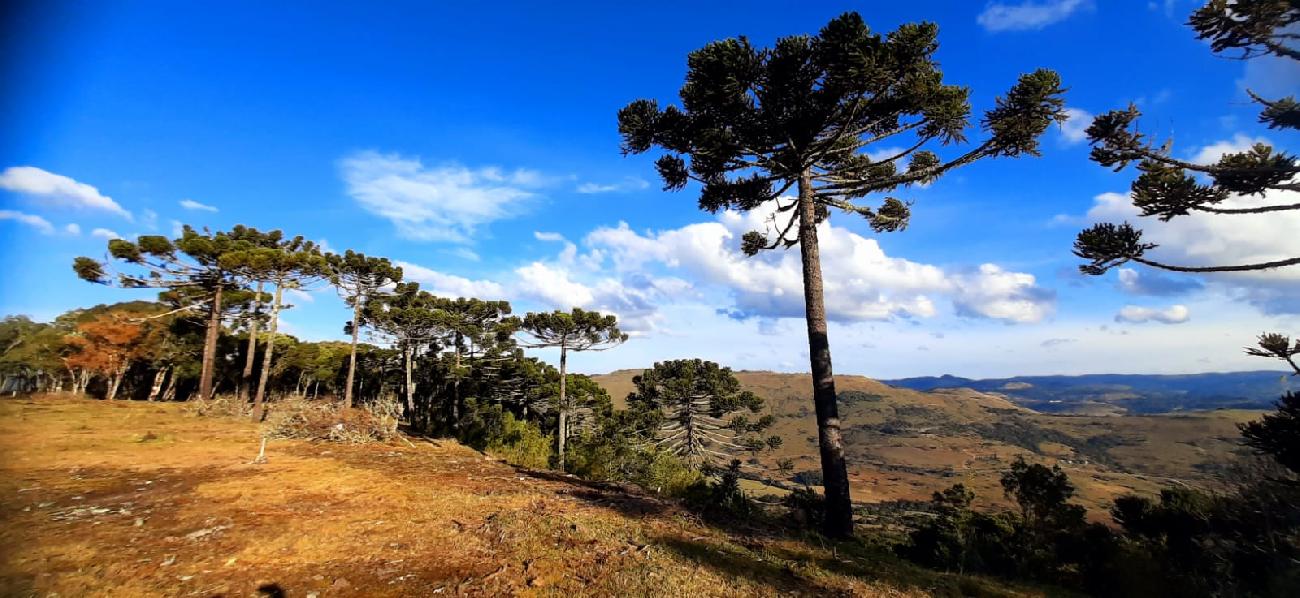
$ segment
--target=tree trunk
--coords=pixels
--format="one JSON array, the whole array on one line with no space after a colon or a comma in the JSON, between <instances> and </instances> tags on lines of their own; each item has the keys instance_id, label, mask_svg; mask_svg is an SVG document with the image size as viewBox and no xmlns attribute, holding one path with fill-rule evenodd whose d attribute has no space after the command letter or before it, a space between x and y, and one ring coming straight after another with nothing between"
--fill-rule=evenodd
<instances>
[{"instance_id":1,"label":"tree trunk","mask_svg":"<svg viewBox=\"0 0 1300 598\"><path fill-rule=\"evenodd\" d=\"M560 375L558 421L558 461L560 470L565 472L567 425L566 379L567 353L567 347L561 343L560 360Z\"/></svg>"},{"instance_id":2,"label":"tree trunk","mask_svg":"<svg viewBox=\"0 0 1300 598\"><path fill-rule=\"evenodd\" d=\"M177 375L173 370L167 379L163 390L160 397L163 402L168 402L174 399L174 397L176 386L175 382L176 382ZM170 365L167 369L172 369Z\"/></svg>"},{"instance_id":3,"label":"tree trunk","mask_svg":"<svg viewBox=\"0 0 1300 598\"><path fill-rule=\"evenodd\" d=\"M847 538L853 534L852 505L839 418L827 329L814 200L810 170L806 170L799 176L799 210L800 224L799 235L802 263L810 362L813 385L813 395L819 432L819 440L826 505L826 514L823 531L828 537Z\"/></svg>"},{"instance_id":4,"label":"tree trunk","mask_svg":"<svg viewBox=\"0 0 1300 598\"><path fill-rule=\"evenodd\" d=\"M269 329L269 339L265 349L257 388L255 396L253 413L255 418L260 422L265 416L265 390L269 377L278 326L278 317L281 305L284 286L284 279L277 280L277 282Z\"/></svg>"},{"instance_id":5,"label":"tree trunk","mask_svg":"<svg viewBox=\"0 0 1300 598\"><path fill-rule=\"evenodd\" d=\"M246 350L246 357L238 392L240 403L248 403L252 383L257 342L258 316L260 315L261 299L264 283L259 280L253 306L253 316L248 327L249 337Z\"/></svg>"},{"instance_id":6,"label":"tree trunk","mask_svg":"<svg viewBox=\"0 0 1300 598\"><path fill-rule=\"evenodd\" d=\"M408 420L413 426L415 425L414 394L414 385L412 373L412 355L413 349L409 345L404 348L405 400Z\"/></svg>"},{"instance_id":7,"label":"tree trunk","mask_svg":"<svg viewBox=\"0 0 1300 598\"><path fill-rule=\"evenodd\" d=\"M362 304L362 294L358 293L354 298L354 310L352 326L351 344L348 371L346 381L344 406L351 409L354 405L353 389L355 374L357 354L357 349L359 333L359 322Z\"/></svg>"},{"instance_id":8,"label":"tree trunk","mask_svg":"<svg viewBox=\"0 0 1300 598\"><path fill-rule=\"evenodd\" d=\"M320 382L318 378L314 382L312 394L312 399L319 399L319 386Z\"/></svg>"},{"instance_id":9,"label":"tree trunk","mask_svg":"<svg viewBox=\"0 0 1300 598\"><path fill-rule=\"evenodd\" d=\"M109 401L115 400L118 391L127 369L126 367L118 367L113 373L110 379L109 387L107 391L106 399Z\"/></svg>"},{"instance_id":10,"label":"tree trunk","mask_svg":"<svg viewBox=\"0 0 1300 598\"><path fill-rule=\"evenodd\" d=\"M459 390L459 386L461 378L461 345L463 341L463 337L460 332L456 332L454 339L454 367L452 409L452 413L451 422L453 430L459 430L459 425L461 414L461 398Z\"/></svg>"},{"instance_id":11,"label":"tree trunk","mask_svg":"<svg viewBox=\"0 0 1300 598\"><path fill-rule=\"evenodd\" d=\"M213 384L217 346L221 325L221 304L223 295L224 285L218 282L212 298L202 358L199 388L199 396L203 399L211 399L213 394Z\"/></svg>"},{"instance_id":12,"label":"tree trunk","mask_svg":"<svg viewBox=\"0 0 1300 598\"><path fill-rule=\"evenodd\" d=\"M170 367L164 366L156 372L148 397L148 401L152 402L156 400L160 394L164 380Z\"/></svg>"}]
</instances>

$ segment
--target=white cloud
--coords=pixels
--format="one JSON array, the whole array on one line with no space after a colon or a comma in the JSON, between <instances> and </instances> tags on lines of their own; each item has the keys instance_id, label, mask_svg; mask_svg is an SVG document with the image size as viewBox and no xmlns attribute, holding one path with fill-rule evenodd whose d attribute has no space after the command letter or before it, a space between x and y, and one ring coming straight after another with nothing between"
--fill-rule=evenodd
<instances>
[{"instance_id":1,"label":"white cloud","mask_svg":"<svg viewBox=\"0 0 1300 598\"><path fill-rule=\"evenodd\" d=\"M565 237L561 234L556 232L549 232L535 231L534 236L538 241L555 242L565 241Z\"/></svg>"},{"instance_id":2,"label":"white cloud","mask_svg":"<svg viewBox=\"0 0 1300 598\"><path fill-rule=\"evenodd\" d=\"M170 223L172 236L175 238L179 238L183 235L184 229L184 224L178 220L171 220Z\"/></svg>"},{"instance_id":3,"label":"white cloud","mask_svg":"<svg viewBox=\"0 0 1300 598\"><path fill-rule=\"evenodd\" d=\"M50 222L40 216L12 210L0 210L0 220L13 220L32 227L45 234L49 234L53 232L54 228Z\"/></svg>"},{"instance_id":4,"label":"white cloud","mask_svg":"<svg viewBox=\"0 0 1300 598\"><path fill-rule=\"evenodd\" d=\"M82 208L107 211L131 220L131 214L109 197L102 194L93 186L32 166L7 167L0 175L0 188L40 200L45 205L52 206Z\"/></svg>"},{"instance_id":5,"label":"white cloud","mask_svg":"<svg viewBox=\"0 0 1300 598\"><path fill-rule=\"evenodd\" d=\"M621 181L614 183L608 183L604 184L589 182L580 183L577 187L576 192L582 194L592 194L626 192L632 191L643 190L649 187L649 182L638 177L626 177Z\"/></svg>"},{"instance_id":6,"label":"white cloud","mask_svg":"<svg viewBox=\"0 0 1300 598\"><path fill-rule=\"evenodd\" d=\"M117 232L104 228L96 228L91 231L91 236L99 237L110 240L123 238Z\"/></svg>"},{"instance_id":7,"label":"white cloud","mask_svg":"<svg viewBox=\"0 0 1300 598\"><path fill-rule=\"evenodd\" d=\"M1179 324L1189 321L1190 311L1186 306L1179 304L1163 309L1148 308L1132 305L1125 305L1114 318L1116 322L1133 323L1157 322L1167 324Z\"/></svg>"},{"instance_id":8,"label":"white cloud","mask_svg":"<svg viewBox=\"0 0 1300 598\"><path fill-rule=\"evenodd\" d=\"M1054 308L1055 292L1036 285L1034 276L1026 273L1008 272L993 264L982 264L977 273L952 275L956 287L951 299L960 315L988 318L1013 323L1032 323L1042 321Z\"/></svg>"},{"instance_id":9,"label":"white cloud","mask_svg":"<svg viewBox=\"0 0 1300 598\"><path fill-rule=\"evenodd\" d=\"M992 32L1036 30L1064 20L1079 10L1091 6L1090 0L1027 0L1014 4L991 1L977 17L977 22L986 30Z\"/></svg>"},{"instance_id":10,"label":"white cloud","mask_svg":"<svg viewBox=\"0 0 1300 598\"><path fill-rule=\"evenodd\" d=\"M393 263L402 268L404 280L422 283L422 288L436 295L447 297L474 297L493 300L506 298L511 296L501 284L487 280L473 280L459 276L442 273L413 263L399 260Z\"/></svg>"},{"instance_id":11,"label":"white cloud","mask_svg":"<svg viewBox=\"0 0 1300 598\"><path fill-rule=\"evenodd\" d=\"M1117 287L1123 292L1136 295L1165 296L1183 294L1203 288L1204 284L1199 278L1182 274L1170 275L1161 274L1149 268L1143 274L1139 270L1128 268L1119 268L1117 276Z\"/></svg>"},{"instance_id":12,"label":"white cloud","mask_svg":"<svg viewBox=\"0 0 1300 598\"><path fill-rule=\"evenodd\" d=\"M70 234L75 235L80 235L81 231L81 227L76 223L70 223L65 226L65 231Z\"/></svg>"},{"instance_id":13,"label":"white cloud","mask_svg":"<svg viewBox=\"0 0 1300 598\"><path fill-rule=\"evenodd\" d=\"M192 199L184 199L179 201L179 205L186 210L198 211L217 212L219 211L217 207L201 203Z\"/></svg>"},{"instance_id":14,"label":"white cloud","mask_svg":"<svg viewBox=\"0 0 1300 598\"><path fill-rule=\"evenodd\" d=\"M1005 272L990 263L973 273L950 275L940 268L886 255L877 242L827 223L818 226L828 319L843 321L885 320L897 317L930 317L937 312L932 296L950 295L960 315L1016 322L1036 322L1050 311L1053 295L1035 286L1032 275ZM734 317L802 318L804 314L802 271L798 250L770 251L748 258L738 248L743 232L766 229L773 206L745 213L723 212L715 222L695 223L677 229L641 234L622 223L616 228L599 228L588 235L585 244L609 254L618 272L640 271L650 261L686 273L697 284L713 285L729 291L733 304L727 311Z\"/></svg>"},{"instance_id":15,"label":"white cloud","mask_svg":"<svg viewBox=\"0 0 1300 598\"><path fill-rule=\"evenodd\" d=\"M382 154L372 151L362 151L340 159L339 166L349 194L363 209L392 221L399 235L413 240L467 242L480 226L521 213L527 201L535 196L534 190L547 182L538 172L523 169L507 172L497 168L472 169L455 164L427 167L417 158L407 158L397 154Z\"/></svg>"},{"instance_id":16,"label":"white cloud","mask_svg":"<svg viewBox=\"0 0 1300 598\"><path fill-rule=\"evenodd\" d=\"M520 289L525 295L561 309L572 307L590 307L595 298L593 291L585 285L572 280L569 271L538 261L514 270L520 281Z\"/></svg>"},{"instance_id":17,"label":"white cloud","mask_svg":"<svg viewBox=\"0 0 1300 598\"><path fill-rule=\"evenodd\" d=\"M1261 137L1251 137L1247 135L1238 133L1229 140L1222 140L1199 149L1191 158L1192 162L1199 164L1216 164L1222 156L1226 154L1246 152L1256 144L1269 144L1268 139Z\"/></svg>"},{"instance_id":18,"label":"white cloud","mask_svg":"<svg viewBox=\"0 0 1300 598\"><path fill-rule=\"evenodd\" d=\"M1069 107L1064 110L1068 117L1067 121L1060 125L1061 138L1067 144L1072 145L1080 143L1086 140L1086 129L1091 125L1094 115L1084 110L1077 108Z\"/></svg>"}]
</instances>

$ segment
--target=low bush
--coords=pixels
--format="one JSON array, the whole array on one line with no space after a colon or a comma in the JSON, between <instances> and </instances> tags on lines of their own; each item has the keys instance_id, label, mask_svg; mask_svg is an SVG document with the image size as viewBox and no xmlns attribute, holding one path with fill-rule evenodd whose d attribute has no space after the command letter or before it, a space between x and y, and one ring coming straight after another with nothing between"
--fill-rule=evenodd
<instances>
[{"instance_id":1,"label":"low bush","mask_svg":"<svg viewBox=\"0 0 1300 598\"><path fill-rule=\"evenodd\" d=\"M293 399L276 404L270 412L266 425L266 435L271 438L288 438L353 443L362 443L388 440L397 436L397 419L394 408L382 401L359 408L345 408L331 401L298 399Z\"/></svg>"}]
</instances>

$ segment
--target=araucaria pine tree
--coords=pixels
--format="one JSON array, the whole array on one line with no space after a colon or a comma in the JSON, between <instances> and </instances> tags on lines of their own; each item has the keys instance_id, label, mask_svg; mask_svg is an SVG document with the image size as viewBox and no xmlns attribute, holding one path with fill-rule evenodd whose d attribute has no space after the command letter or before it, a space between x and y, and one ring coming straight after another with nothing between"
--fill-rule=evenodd
<instances>
[{"instance_id":1,"label":"araucaria pine tree","mask_svg":"<svg viewBox=\"0 0 1300 598\"><path fill-rule=\"evenodd\" d=\"M220 263L225 270L238 273L253 280L262 280L275 286L275 291L269 321L269 339L263 354L262 365L254 398L253 416L259 420L265 417L265 395L274 353L279 317L283 304L283 297L285 289L300 289L327 276L326 260L314 243L300 236L284 240L279 231L274 231L268 237L271 241L223 254Z\"/></svg>"},{"instance_id":2,"label":"araucaria pine tree","mask_svg":"<svg viewBox=\"0 0 1300 598\"><path fill-rule=\"evenodd\" d=\"M180 307L181 312L204 307L207 312L206 332L203 346L198 394L200 398L212 398L218 337L220 333L224 293L239 287L231 272L221 265L220 260L225 253L251 247L246 240L235 239L225 232L199 233L187 225L183 229L181 236L173 241L162 236L150 235L139 236L135 243L121 238L108 241L108 254L131 269L118 273L116 279L110 277L107 264L88 257L79 257L74 260L73 269L81 279L100 284L115 284L127 288L156 288L177 292L178 296L197 298L195 303Z\"/></svg>"},{"instance_id":3,"label":"araucaria pine tree","mask_svg":"<svg viewBox=\"0 0 1300 598\"><path fill-rule=\"evenodd\" d=\"M636 389L628 398L629 408L648 414L647 420L655 429L649 442L654 446L671 452L698 467L707 466L722 468L756 445L760 447L766 443L755 435L773 424L772 416L766 415L751 421L745 413L758 414L762 410L763 400L751 392L741 390L739 382L730 369L713 362L696 359L661 361L633 379ZM779 444L779 437L773 437L772 445Z\"/></svg>"},{"instance_id":4,"label":"araucaria pine tree","mask_svg":"<svg viewBox=\"0 0 1300 598\"><path fill-rule=\"evenodd\" d=\"M887 195L872 207L861 200L933 181L951 169L986 158L1037 155L1038 139L1051 123L1065 121L1060 80L1056 73L1042 69L1023 76L983 117L984 140L946 158L931 148L964 143L971 113L968 88L945 84L933 56L937 48L937 27L931 23L907 24L884 36L871 33L858 14L850 12L829 22L818 35L781 37L772 48L755 48L744 37L711 43L689 55L686 81L680 91L681 106L660 107L655 100L636 100L618 113L623 152L637 154L658 147L666 151L655 163L667 190L680 190L693 181L700 185L699 206L707 211L775 208L768 232L747 232L741 248L748 254L800 245L809 346L827 509L824 532L834 537L852 534L852 512L828 341L817 227L834 209L864 218L877 233L905 229L910 213L907 201ZM905 147L881 157L872 151L885 145Z\"/></svg>"},{"instance_id":5,"label":"araucaria pine tree","mask_svg":"<svg viewBox=\"0 0 1300 598\"><path fill-rule=\"evenodd\" d=\"M401 282L403 274L400 267L393 266L387 258L368 257L348 249L344 254L327 254L330 281L336 288L347 305L353 309L353 319L346 328L352 339L344 395L344 404L348 407L353 407L358 338L364 323L362 317L364 305L368 299L390 284Z\"/></svg>"},{"instance_id":6,"label":"araucaria pine tree","mask_svg":"<svg viewBox=\"0 0 1300 598\"><path fill-rule=\"evenodd\" d=\"M1091 159L1100 165L1118 171L1136 161L1139 174L1131 185L1132 201L1144 217L1155 216L1162 222L1200 212L1228 218L1244 214L1262 214L1300 210L1295 198L1283 198L1283 193L1300 191L1300 160L1294 155L1260 142L1245 151L1225 154L1214 163L1196 163L1173 156L1170 143L1155 144L1136 129L1140 111L1132 104L1127 109L1108 112L1097 117L1086 132L1092 146ZM1300 3L1290 0L1260 0L1244 1L1212 0L1194 13L1189 22L1200 40L1209 40L1212 52L1233 54L1243 60L1267 55L1300 62L1300 51L1294 26L1300 22ZM1097 224L1077 234L1073 253L1089 262L1079 267L1085 274L1098 275L1130 261L1161 269L1180 272L1241 272L1300 265L1300 245L1276 248L1279 257L1246 263L1197 265L1171 264L1146 255L1159 245L1143 241L1143 231L1126 222ZM1300 128L1300 106L1294 96L1267 99L1247 89L1251 99L1262 107L1258 121L1273 130L1294 131Z\"/></svg>"},{"instance_id":7,"label":"araucaria pine tree","mask_svg":"<svg viewBox=\"0 0 1300 598\"><path fill-rule=\"evenodd\" d=\"M628 335L618 330L616 316L574 308L571 312L556 311L548 313L527 313L520 328L533 338L526 346L556 348L560 350L559 368L560 372L558 401L556 407L558 414L558 455L560 468L564 469L565 463L566 441L569 435L568 426L569 407L566 395L567 354L571 351L603 350L620 345L628 339Z\"/></svg>"}]
</instances>

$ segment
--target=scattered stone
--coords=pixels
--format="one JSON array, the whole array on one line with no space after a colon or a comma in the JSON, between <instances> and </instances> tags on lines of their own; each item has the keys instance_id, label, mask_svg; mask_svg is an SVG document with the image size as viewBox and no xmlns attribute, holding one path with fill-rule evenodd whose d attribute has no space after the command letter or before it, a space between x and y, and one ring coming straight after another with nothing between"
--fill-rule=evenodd
<instances>
[{"instance_id":1,"label":"scattered stone","mask_svg":"<svg viewBox=\"0 0 1300 598\"><path fill-rule=\"evenodd\" d=\"M178 577L180 581L187 581L191 580L195 576L189 575L185 576Z\"/></svg>"},{"instance_id":2,"label":"scattered stone","mask_svg":"<svg viewBox=\"0 0 1300 598\"><path fill-rule=\"evenodd\" d=\"M350 588L352 584L343 578L338 578L333 582L332 587L336 589L345 589Z\"/></svg>"},{"instance_id":3,"label":"scattered stone","mask_svg":"<svg viewBox=\"0 0 1300 598\"><path fill-rule=\"evenodd\" d=\"M142 527L146 521L142 518L136 518L134 522L134 526L137 527Z\"/></svg>"},{"instance_id":4,"label":"scattered stone","mask_svg":"<svg viewBox=\"0 0 1300 598\"><path fill-rule=\"evenodd\" d=\"M229 528L231 526L225 525L221 525L213 527L201 529L190 533L185 536L187 540L194 541L203 539Z\"/></svg>"},{"instance_id":5,"label":"scattered stone","mask_svg":"<svg viewBox=\"0 0 1300 598\"><path fill-rule=\"evenodd\" d=\"M165 554L163 561L159 564L162 566L169 566L175 563L176 559L176 554Z\"/></svg>"}]
</instances>

